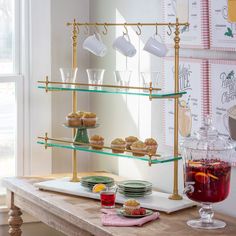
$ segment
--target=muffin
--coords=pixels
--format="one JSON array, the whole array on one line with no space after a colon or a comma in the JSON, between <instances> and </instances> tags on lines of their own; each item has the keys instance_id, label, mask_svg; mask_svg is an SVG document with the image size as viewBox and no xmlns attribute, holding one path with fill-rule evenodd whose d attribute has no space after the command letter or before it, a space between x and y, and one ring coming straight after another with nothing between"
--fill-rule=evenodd
<instances>
[{"instance_id":1,"label":"muffin","mask_svg":"<svg viewBox=\"0 0 236 236\"><path fill-rule=\"evenodd\" d=\"M84 112L82 119L83 125L84 126L88 127L92 127L96 125L97 118L95 113L89 112Z\"/></svg>"},{"instance_id":2,"label":"muffin","mask_svg":"<svg viewBox=\"0 0 236 236\"><path fill-rule=\"evenodd\" d=\"M147 138L145 141L146 146L147 148L147 152L151 154L155 155L157 150L158 144L156 140L152 138Z\"/></svg>"},{"instance_id":3,"label":"muffin","mask_svg":"<svg viewBox=\"0 0 236 236\"><path fill-rule=\"evenodd\" d=\"M82 125L82 122L81 117L76 114L78 113L74 113L72 112L68 114L66 118L68 126L77 127Z\"/></svg>"},{"instance_id":4,"label":"muffin","mask_svg":"<svg viewBox=\"0 0 236 236\"><path fill-rule=\"evenodd\" d=\"M123 207L126 213L131 215L134 209L135 210L140 209L140 204L137 200L133 199L128 199L130 200L125 201Z\"/></svg>"},{"instance_id":5,"label":"muffin","mask_svg":"<svg viewBox=\"0 0 236 236\"><path fill-rule=\"evenodd\" d=\"M94 135L90 137L90 142L92 149L99 150L101 150L103 148L104 142L104 138L102 136L96 135Z\"/></svg>"},{"instance_id":6,"label":"muffin","mask_svg":"<svg viewBox=\"0 0 236 236\"><path fill-rule=\"evenodd\" d=\"M138 138L134 136L129 136L125 138L126 143L126 147L129 151L131 148L132 143L133 143L139 140L138 139Z\"/></svg>"},{"instance_id":7,"label":"muffin","mask_svg":"<svg viewBox=\"0 0 236 236\"><path fill-rule=\"evenodd\" d=\"M144 156L146 153L146 144L144 142L140 141L138 141L134 142L131 146L131 150L133 151L133 155L136 156ZM136 151L138 152L135 152Z\"/></svg>"},{"instance_id":8,"label":"muffin","mask_svg":"<svg viewBox=\"0 0 236 236\"><path fill-rule=\"evenodd\" d=\"M123 139L119 138L115 138L117 139L114 139L111 143L112 152L115 153L124 153L126 145L126 143ZM118 149L120 150L117 150Z\"/></svg>"}]
</instances>

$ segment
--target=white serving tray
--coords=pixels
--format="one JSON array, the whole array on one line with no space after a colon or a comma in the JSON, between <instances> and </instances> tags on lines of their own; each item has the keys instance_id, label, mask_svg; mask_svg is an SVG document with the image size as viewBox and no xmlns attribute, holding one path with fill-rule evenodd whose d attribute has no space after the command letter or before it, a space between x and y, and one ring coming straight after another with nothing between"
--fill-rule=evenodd
<instances>
[{"instance_id":1,"label":"white serving tray","mask_svg":"<svg viewBox=\"0 0 236 236\"><path fill-rule=\"evenodd\" d=\"M144 197L135 198L140 202L141 206L149 209L161 211L168 213L174 212L183 209L191 207L197 204L186 198L182 200L172 200L168 199L169 194L153 191L152 194ZM97 193L93 193L85 188L79 183L70 182L68 178L63 178L61 179L51 180L33 184L40 189L69 194L79 196L91 198L100 200L100 195ZM116 198L116 203L122 204L129 198L117 193Z\"/></svg>"}]
</instances>

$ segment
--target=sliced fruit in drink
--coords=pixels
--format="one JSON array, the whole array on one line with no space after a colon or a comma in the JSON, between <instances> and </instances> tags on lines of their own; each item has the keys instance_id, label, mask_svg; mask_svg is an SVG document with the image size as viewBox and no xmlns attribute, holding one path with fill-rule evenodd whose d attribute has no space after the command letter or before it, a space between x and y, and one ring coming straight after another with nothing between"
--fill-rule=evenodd
<instances>
[{"instance_id":1,"label":"sliced fruit in drink","mask_svg":"<svg viewBox=\"0 0 236 236\"><path fill-rule=\"evenodd\" d=\"M195 180L200 183L205 184L203 183L208 183L209 181L210 180L208 175L203 172L197 172L195 175Z\"/></svg>"},{"instance_id":2,"label":"sliced fruit in drink","mask_svg":"<svg viewBox=\"0 0 236 236\"><path fill-rule=\"evenodd\" d=\"M94 186L92 190L93 193L98 193L105 189L106 189L106 185L104 184L98 184L94 185Z\"/></svg>"}]
</instances>

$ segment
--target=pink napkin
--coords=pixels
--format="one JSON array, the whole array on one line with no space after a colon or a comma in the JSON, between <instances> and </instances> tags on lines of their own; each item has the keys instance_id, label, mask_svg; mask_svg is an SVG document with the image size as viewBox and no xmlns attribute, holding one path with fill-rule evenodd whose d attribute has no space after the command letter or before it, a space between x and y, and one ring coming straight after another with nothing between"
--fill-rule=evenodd
<instances>
[{"instance_id":1,"label":"pink napkin","mask_svg":"<svg viewBox=\"0 0 236 236\"><path fill-rule=\"evenodd\" d=\"M141 226L146 223L150 221L152 221L158 219L160 215L158 212L155 212L151 215L145 217L139 218L128 218L117 215L116 210L117 209L101 209L101 212L104 213L101 217L102 223L105 226L118 226L122 227L135 226Z\"/></svg>"}]
</instances>

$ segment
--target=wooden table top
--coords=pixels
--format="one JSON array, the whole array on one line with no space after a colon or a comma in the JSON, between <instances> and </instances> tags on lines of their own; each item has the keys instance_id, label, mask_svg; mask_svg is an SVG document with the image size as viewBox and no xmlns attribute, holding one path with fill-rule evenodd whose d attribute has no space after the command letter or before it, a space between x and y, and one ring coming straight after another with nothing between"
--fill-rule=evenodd
<instances>
[{"instance_id":1,"label":"wooden table top","mask_svg":"<svg viewBox=\"0 0 236 236\"><path fill-rule=\"evenodd\" d=\"M148 223L141 227L106 227L101 224L100 202L96 200L45 191L41 191L34 187L32 184L50 179L49 177L18 177L14 178L8 178L4 179L4 184L9 191L14 192L14 194L22 197L42 208L45 212L47 211L55 215L60 216L63 220L68 221L72 224L89 232L93 235L104 236L110 235L119 236L142 236L140 235L151 236L157 235L166 236L200 236L219 235L236 236L236 218L217 213L215 215L216 218L224 220L227 224L226 229L212 230L199 230L190 228L186 223L186 220L198 218L198 210L196 207L169 214L161 213L160 219L154 222ZM117 176L104 173L98 173L101 174L111 176L117 179ZM80 176L88 175L92 173L83 173Z\"/></svg>"}]
</instances>

